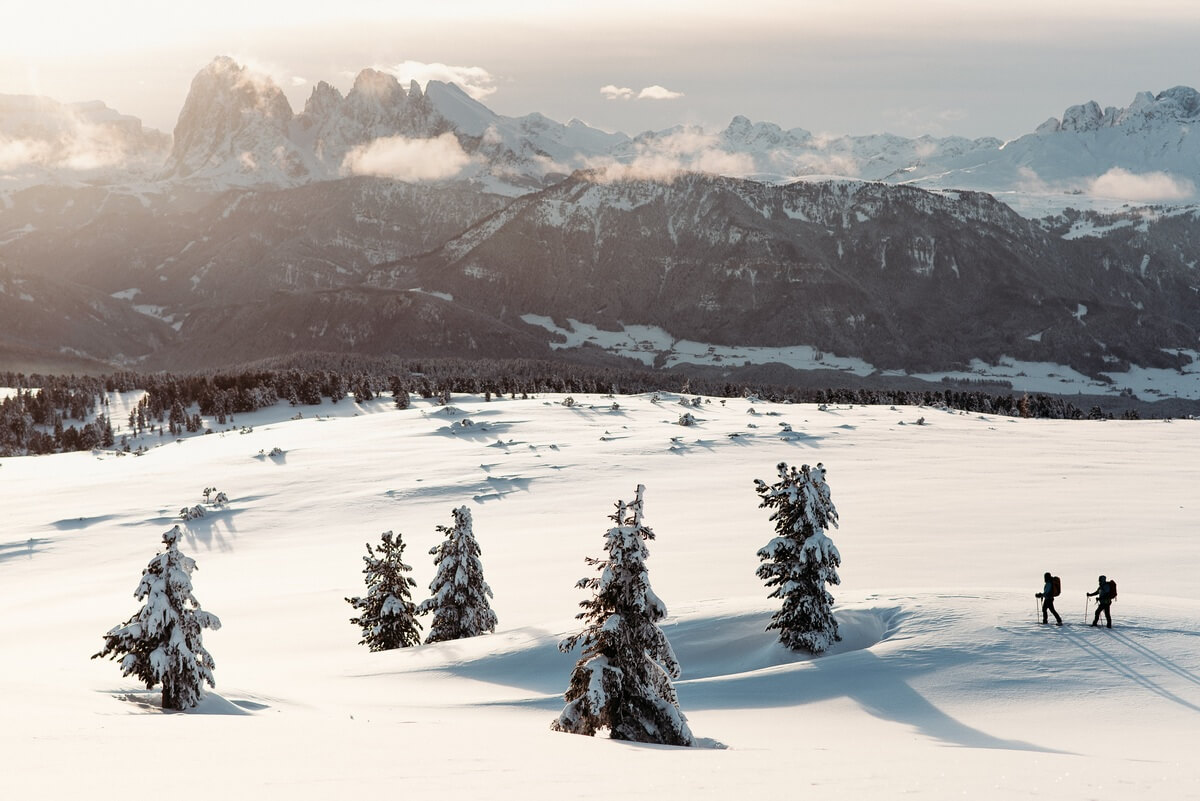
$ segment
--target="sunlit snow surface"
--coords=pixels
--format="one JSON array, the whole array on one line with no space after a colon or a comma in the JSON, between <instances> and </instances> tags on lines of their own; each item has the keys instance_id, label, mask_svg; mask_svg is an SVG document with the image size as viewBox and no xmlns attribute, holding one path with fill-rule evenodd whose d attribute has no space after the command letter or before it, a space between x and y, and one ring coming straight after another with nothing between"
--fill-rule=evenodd
<instances>
[{"instance_id":1,"label":"sunlit snow surface","mask_svg":"<svg viewBox=\"0 0 1200 801\"><path fill-rule=\"evenodd\" d=\"M932 798L1179 799L1200 797L1193 740L1200 717L1200 540L1196 536L1200 422L1024 420L905 407L818 407L714 400L690 408L698 424L681 428L678 395L578 397L570 408L557 396L491 401L456 395L451 411L422 402L399 412L387 401L267 410L239 417L222 433L176 440L152 436L145 456L87 453L0 459L0 709L0 798L124 798L166 793L172 798L360 798L398 793L415 798ZM682 664L679 701L704 749L645 747L551 732L574 657L555 648L574 629L586 556L600 556L613 502L645 483L651 584L672 612L664 627ZM420 599L434 573L428 552L459 503L471 507L500 626L494 636L374 654L361 647L345 596L362 593L362 545L388 529L403 534ZM156 694L121 676L114 662L89 660L107 629L131 616L139 575L182 506L200 503L206 485L228 493L230 504L186 523L183 550L197 559L194 593L225 625L203 640L216 660L217 689L191 714L162 714ZM786 652L763 630L775 606L755 576L756 552L774 533L751 485L779 462L824 464L842 527L830 533L843 557L835 609L844 641L817 660ZM1112 631L1082 626L1085 596L1101 572L1120 582ZM1064 629L1035 624L1034 596L1047 569L1062 577ZM112 399L114 421L136 396Z\"/></svg>"}]
</instances>

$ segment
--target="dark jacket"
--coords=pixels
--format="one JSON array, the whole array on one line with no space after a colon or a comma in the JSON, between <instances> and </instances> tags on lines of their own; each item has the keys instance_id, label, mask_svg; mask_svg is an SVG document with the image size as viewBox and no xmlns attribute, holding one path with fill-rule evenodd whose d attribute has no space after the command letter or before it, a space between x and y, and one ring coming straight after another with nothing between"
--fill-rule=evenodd
<instances>
[{"instance_id":1,"label":"dark jacket","mask_svg":"<svg viewBox=\"0 0 1200 801\"><path fill-rule=\"evenodd\" d=\"M1108 605L1111 601L1111 590L1110 583L1106 581L1099 584L1097 591L1086 594L1089 596L1096 596L1098 605Z\"/></svg>"}]
</instances>

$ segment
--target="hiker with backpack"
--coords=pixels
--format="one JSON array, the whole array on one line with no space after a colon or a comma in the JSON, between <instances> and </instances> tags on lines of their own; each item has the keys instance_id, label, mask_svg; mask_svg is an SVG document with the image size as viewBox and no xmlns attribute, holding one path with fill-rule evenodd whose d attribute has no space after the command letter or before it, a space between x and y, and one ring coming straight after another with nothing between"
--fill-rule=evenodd
<instances>
[{"instance_id":1,"label":"hiker with backpack","mask_svg":"<svg viewBox=\"0 0 1200 801\"><path fill-rule=\"evenodd\" d=\"M1044 575L1044 587L1042 592L1035 593L1035 597L1042 599L1042 624L1048 624L1048 614L1053 614L1059 626L1063 625L1062 619L1054 606L1054 598L1061 593L1061 583L1059 578L1046 571Z\"/></svg>"},{"instance_id":2,"label":"hiker with backpack","mask_svg":"<svg viewBox=\"0 0 1200 801\"><path fill-rule=\"evenodd\" d=\"M1106 576L1101 574L1098 578L1098 587L1095 592L1087 593L1088 597L1097 597L1097 605L1092 626L1098 626L1100 615L1103 611L1108 628L1112 627L1110 608L1112 602L1116 595L1116 582L1108 580Z\"/></svg>"}]
</instances>

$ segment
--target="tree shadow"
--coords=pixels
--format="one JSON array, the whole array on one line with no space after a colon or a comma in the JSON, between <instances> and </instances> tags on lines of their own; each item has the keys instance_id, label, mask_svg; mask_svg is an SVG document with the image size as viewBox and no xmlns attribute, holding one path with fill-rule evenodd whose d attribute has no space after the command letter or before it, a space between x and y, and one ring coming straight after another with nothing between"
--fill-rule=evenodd
<instances>
[{"instance_id":1,"label":"tree shadow","mask_svg":"<svg viewBox=\"0 0 1200 801\"><path fill-rule=\"evenodd\" d=\"M163 709L161 689L140 689L133 690L111 690L101 691L130 706L132 714L197 715L245 716L271 708L268 705L252 701L227 699L221 695L211 691L204 692L197 706L186 710Z\"/></svg>"},{"instance_id":2,"label":"tree shadow","mask_svg":"<svg viewBox=\"0 0 1200 801\"><path fill-rule=\"evenodd\" d=\"M1023 741L997 737L954 718L912 687L912 678L941 669L968 664L977 659L970 652L950 647L921 649L918 655L904 650L893 656L882 656L869 648L896 632L898 609L843 610L848 623L846 640L821 657L786 651L773 635L762 632L765 613L677 621L663 626L684 668L684 678L674 682L683 711L777 709L848 698L874 717L908 726L930 738L955 747L1048 753L1069 753ZM449 654L451 660L426 669L515 688L534 694L529 697L486 702L482 705L551 710L562 708L562 696L579 653L560 653L556 638L544 632L533 632L531 640L516 648L460 660ZM718 648L721 639L730 641Z\"/></svg>"},{"instance_id":3,"label":"tree shadow","mask_svg":"<svg viewBox=\"0 0 1200 801\"><path fill-rule=\"evenodd\" d=\"M464 440L473 441L499 439L499 435L509 431L514 427L511 423L501 422L473 422L471 418L465 417L453 423L428 433L432 436L451 437Z\"/></svg>"},{"instance_id":4,"label":"tree shadow","mask_svg":"<svg viewBox=\"0 0 1200 801\"><path fill-rule=\"evenodd\" d=\"M810 447L811 448L819 448L824 438L820 436L794 431L785 431L777 435L779 439L790 444Z\"/></svg>"},{"instance_id":5,"label":"tree shadow","mask_svg":"<svg viewBox=\"0 0 1200 801\"><path fill-rule=\"evenodd\" d=\"M178 522L188 545L194 549L202 546L209 551L215 548L222 552L232 552L233 548L229 539L237 539L237 530L232 518L243 510L225 508L209 511L204 517ZM229 533L229 538L225 537L225 532Z\"/></svg>"},{"instance_id":6,"label":"tree shadow","mask_svg":"<svg viewBox=\"0 0 1200 801\"><path fill-rule=\"evenodd\" d=\"M53 540L41 538L29 538L28 540L16 541L8 543L0 543L0 562L23 558L30 559L36 554L48 550Z\"/></svg>"},{"instance_id":7,"label":"tree shadow","mask_svg":"<svg viewBox=\"0 0 1200 801\"><path fill-rule=\"evenodd\" d=\"M962 661L963 652L948 648L925 654L927 669L910 667L867 650L859 650L746 674L680 682L676 685L682 709L745 709L803 705L841 698L853 699L864 711L878 718L909 726L927 737L958 747L1054 753L1066 753L1022 741L1000 738L961 722L938 707L911 686L908 678L934 668Z\"/></svg>"},{"instance_id":8,"label":"tree shadow","mask_svg":"<svg viewBox=\"0 0 1200 801\"><path fill-rule=\"evenodd\" d=\"M96 524L108 521L117 517L111 514L92 517L67 518L54 521L51 525L57 529L63 531L84 529Z\"/></svg>"},{"instance_id":9,"label":"tree shadow","mask_svg":"<svg viewBox=\"0 0 1200 801\"><path fill-rule=\"evenodd\" d=\"M492 491L479 493L472 496L473 501L480 504L493 500L503 500L507 495L519 492L528 492L533 479L516 476L488 476L485 480L486 484Z\"/></svg>"},{"instance_id":10,"label":"tree shadow","mask_svg":"<svg viewBox=\"0 0 1200 801\"><path fill-rule=\"evenodd\" d=\"M412 488L400 490L390 489L383 494L391 499L403 501L415 498L426 498L446 496L457 498L468 496L475 502L481 504L489 501L502 500L507 496L519 492L528 492L535 479L516 475L494 476L489 475L479 480L473 480L454 485L430 486L418 485Z\"/></svg>"}]
</instances>

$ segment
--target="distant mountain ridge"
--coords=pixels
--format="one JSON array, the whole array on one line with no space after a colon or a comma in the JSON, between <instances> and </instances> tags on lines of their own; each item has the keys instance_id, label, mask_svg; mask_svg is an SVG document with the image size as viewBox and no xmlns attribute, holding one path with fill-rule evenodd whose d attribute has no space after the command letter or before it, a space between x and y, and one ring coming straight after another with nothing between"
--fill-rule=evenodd
<instances>
[{"instance_id":1,"label":"distant mountain ridge","mask_svg":"<svg viewBox=\"0 0 1200 801\"><path fill-rule=\"evenodd\" d=\"M386 167L361 168L351 154L392 140L424 142L447 135L454 138L456 163L437 178L474 181L484 190L514 196L549 185L577 169L619 169L633 176L662 177L663 170L707 172L773 183L838 177L990 192L1028 216L1044 216L1069 206L1115 208L1125 202L1195 203L1200 179L1200 140L1190 130L1200 119L1200 92L1184 86L1136 95L1128 107L1101 108L1095 101L1073 106L1010 143L993 138L818 135L737 116L719 133L684 126L632 136L598 130L576 120L563 124L536 113L517 118L498 115L453 84L436 81L402 87L393 75L372 69L361 70L347 94L320 81L297 113L276 83L227 57L218 57L198 72L181 109L169 153L164 153L164 135L142 130L140 123L98 104L75 104L70 115L124 133L120 147L102 150L108 170L99 178L110 184L189 184L213 190L235 187L286 187L362 174L388 175ZM30 101L0 96L0 155L0 173L25 172L26 183L76 180L81 158L47 159L44 154L58 146L64 106L46 100L20 114L12 109ZM91 152L77 136L78 153ZM158 160L158 168L148 172L145 164Z\"/></svg>"},{"instance_id":2,"label":"distant mountain ridge","mask_svg":"<svg viewBox=\"0 0 1200 801\"><path fill-rule=\"evenodd\" d=\"M450 132L464 152L476 159L451 177L481 177L489 172L503 174L513 186L540 185L547 173L573 169L627 138L619 134L607 134L580 124L562 125L536 114L514 120L494 113L452 84L431 80L423 91L414 80L405 90L394 76L370 68L360 72L346 96L326 82L316 84L302 112L294 114L281 89L268 79L256 76L227 58L218 58L201 70L193 82L175 130L173 147L162 174L163 179L206 179L218 186L293 186L312 181L335 180L356 173L346 160L355 150L385 139L429 140Z\"/></svg>"},{"instance_id":3,"label":"distant mountain ridge","mask_svg":"<svg viewBox=\"0 0 1200 801\"><path fill-rule=\"evenodd\" d=\"M0 259L0 365L17 353L24 363L198 369L304 351L422 356L573 358L596 363L668 363L675 341L699 352L688 357L718 368L783 358L772 350L802 347L871 369L903 373L965 371L1011 359L1070 367L1104 388L1144 367L1187 380L1200 356L1200 210L1191 202L1200 162L1190 130L1200 111L1198 93L1184 87L1138 96L1126 110L1081 105L1019 140L823 136L737 117L719 134L683 126L629 137L531 114L517 119L496 114L451 83L401 84L389 73L364 69L346 93L320 82L297 113L275 83L224 57L197 73L171 140L98 103L68 107L42 100L0 98ZM73 160L91 141L132 160L83 169ZM1142 196L1099 211L1086 207L1105 190ZM1155 191L1172 202L1146 205Z\"/></svg>"},{"instance_id":4,"label":"distant mountain ridge","mask_svg":"<svg viewBox=\"0 0 1200 801\"><path fill-rule=\"evenodd\" d=\"M99 101L65 104L45 97L22 95L0 95L0 190L59 182L66 176L74 180L115 183L146 177L163 162L170 145L170 137L152 129L146 129L137 118L121 114Z\"/></svg>"}]
</instances>

